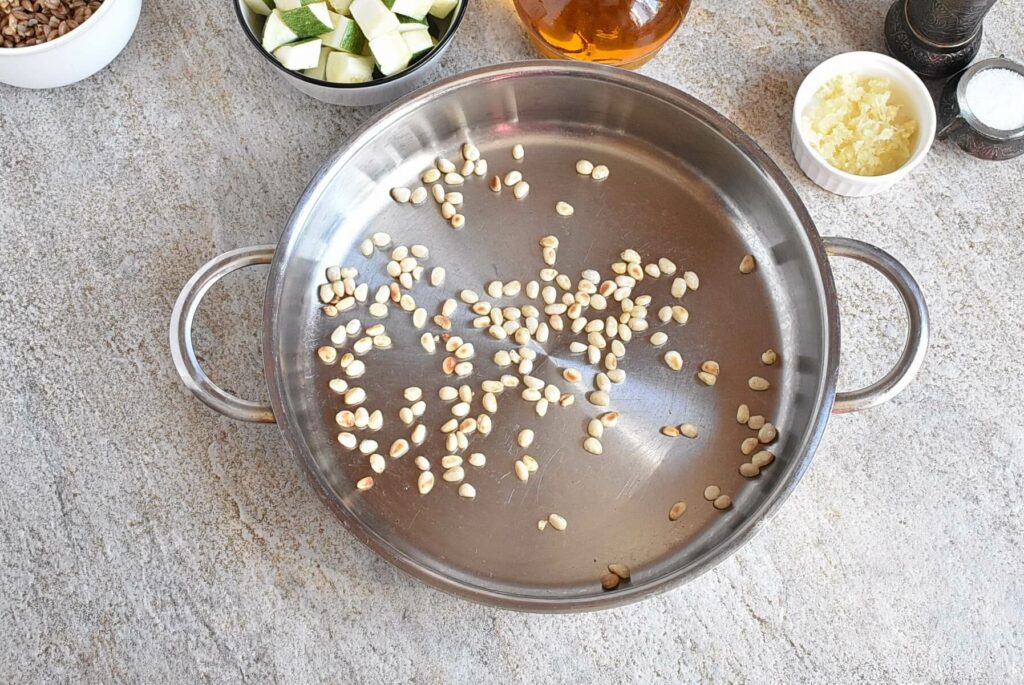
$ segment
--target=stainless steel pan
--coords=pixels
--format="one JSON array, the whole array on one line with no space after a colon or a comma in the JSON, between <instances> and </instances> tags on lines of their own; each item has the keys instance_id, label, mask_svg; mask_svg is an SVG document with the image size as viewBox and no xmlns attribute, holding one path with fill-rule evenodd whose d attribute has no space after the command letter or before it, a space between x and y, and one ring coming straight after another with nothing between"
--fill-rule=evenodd
<instances>
[{"instance_id":1,"label":"stainless steel pan","mask_svg":"<svg viewBox=\"0 0 1024 685\"><path fill-rule=\"evenodd\" d=\"M489 68L458 76L409 97L377 116L322 168L299 201L278 245L241 249L221 255L199 270L181 293L170 324L173 359L186 385L214 410L243 421L277 422L326 503L355 536L392 563L437 588L488 604L539 612L585 610L633 601L697 576L737 549L774 514L807 469L830 413L856 411L887 401L907 384L923 361L927 341L927 310L920 290L905 268L883 251L859 241L820 237L799 198L778 168L749 138L715 111L681 92L637 74L584 64L537 62ZM599 413L581 395L572 407L551 409L543 420L519 399L502 400L492 434L471 444L488 456L488 466L469 475L479 494L470 502L442 483L426 497L416 493L412 455L391 462L372 490L359 493L352 484L369 473L364 456L340 450L333 418L341 403L325 386L338 369L322 365L313 353L339 321L321 315L316 292L327 265L353 264L368 272L357 246L370 230L388 231L399 244L425 243L448 274L445 289L416 285L415 296L433 315L441 299L466 286L482 291L488 279L534 278L541 265L537 240L548 232L561 236L557 267L575 277L584 267L607 269L624 247L651 257L666 256L701 275L701 290L687 295L690 324L666 329L687 363L683 373L669 373L658 350L635 338L623 363L629 378L613 391L613 406L624 418L605 436L603 457L589 456L580 447L587 419ZM191 321L206 290L223 275L248 264L271 264L264 314L264 367L272 405L243 401L217 388L201 370L191 344ZM840 344L836 299L828 255L855 258L879 270L897 287L909 314L908 342L896 367L877 383L856 392L835 393ZM455 232L442 221L432 201L420 208L392 203L386 189L412 183L437 155L453 155L464 140L475 141L498 174L513 168L509 147L522 142L528 153L519 166L533 187L525 201L493 195L482 181L465 186L467 227ZM404 386L421 385L430 399L427 425L438 426L448 410L436 398L439 358L423 354L413 327L393 314L387 322L395 349L376 357L361 384L370 394L369 405L385 408L389 420L378 439L384 446L400 434L396 413ZM780 426L776 462L753 481L739 475L740 441L753 433L734 419L741 401ZM534 373L567 388L559 369L581 362L567 352L569 335L551 337ZM535 428L538 438L529 451L543 463L536 477L523 484L511 476L513 459L520 454L513 437L521 425ZM613 174L599 185L572 171L579 157L607 163ZM499 373L489 360L500 343L479 341L474 385ZM630 565L633 579L610 593L597 581L612 562ZM704 387L692 377L703 359L716 359L724 369L715 388ZM658 427L686 420L701 426L698 440L663 438ZM716 484L735 501L730 511L717 511L701 495L708 484ZM538 531L537 521L554 511L570 520L566 532ZM664 278L638 286L663 304L669 287ZM746 385L753 373L771 379L772 390L753 394ZM744 253L755 254L760 268L748 277L736 268ZM781 352L778 366L763 368L758 355L769 346ZM445 449L434 431L421 452L436 459ZM553 213L555 200L568 200L577 210L569 220ZM671 523L667 510L679 499L689 503L685 516ZM370 285L386 282L378 261ZM462 308L455 328L466 327L470 315Z\"/></svg>"}]
</instances>

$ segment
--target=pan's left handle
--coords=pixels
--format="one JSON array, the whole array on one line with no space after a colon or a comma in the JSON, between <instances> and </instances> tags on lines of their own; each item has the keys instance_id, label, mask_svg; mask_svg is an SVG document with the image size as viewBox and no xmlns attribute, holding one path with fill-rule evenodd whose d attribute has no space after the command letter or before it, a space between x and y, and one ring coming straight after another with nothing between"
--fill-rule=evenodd
<instances>
[{"instance_id":1,"label":"pan's left handle","mask_svg":"<svg viewBox=\"0 0 1024 685\"><path fill-rule=\"evenodd\" d=\"M224 415L237 420L261 423L275 423L275 417L271 406L237 397L228 393L215 384L205 373L196 357L192 339L192 325L195 314L204 296L213 285L227 274L244 267L271 263L275 252L274 244L241 248L227 252L213 259L200 268L183 288L174 306L170 324L170 346L173 363L185 386L198 398L213 409Z\"/></svg>"}]
</instances>

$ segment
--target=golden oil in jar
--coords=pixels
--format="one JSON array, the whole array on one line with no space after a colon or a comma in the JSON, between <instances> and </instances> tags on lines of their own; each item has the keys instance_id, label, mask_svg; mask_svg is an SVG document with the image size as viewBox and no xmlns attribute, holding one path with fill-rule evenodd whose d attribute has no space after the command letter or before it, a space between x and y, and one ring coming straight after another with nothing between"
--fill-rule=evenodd
<instances>
[{"instance_id":1,"label":"golden oil in jar","mask_svg":"<svg viewBox=\"0 0 1024 685\"><path fill-rule=\"evenodd\" d=\"M650 60L664 43L679 27L690 7L690 0L514 0L517 11L531 38L545 56L590 61L628 68L636 68Z\"/></svg>"}]
</instances>

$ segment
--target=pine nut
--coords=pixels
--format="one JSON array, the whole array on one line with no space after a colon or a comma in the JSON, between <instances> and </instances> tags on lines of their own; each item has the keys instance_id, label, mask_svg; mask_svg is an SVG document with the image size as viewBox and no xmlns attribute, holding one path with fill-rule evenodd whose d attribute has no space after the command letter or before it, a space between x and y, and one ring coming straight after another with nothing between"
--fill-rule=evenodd
<instances>
[{"instance_id":1,"label":"pine nut","mask_svg":"<svg viewBox=\"0 0 1024 685\"><path fill-rule=\"evenodd\" d=\"M374 480L371 476L367 476L357 481L356 486L358 490L363 491L368 490L374 486Z\"/></svg>"},{"instance_id":2,"label":"pine nut","mask_svg":"<svg viewBox=\"0 0 1024 685\"><path fill-rule=\"evenodd\" d=\"M620 416L618 412L607 412L601 416L600 420L605 427L614 427L617 423Z\"/></svg>"},{"instance_id":3,"label":"pine nut","mask_svg":"<svg viewBox=\"0 0 1024 685\"><path fill-rule=\"evenodd\" d=\"M452 454L442 457L440 463L443 469L449 469L457 467L462 465L463 461L461 456Z\"/></svg>"},{"instance_id":4,"label":"pine nut","mask_svg":"<svg viewBox=\"0 0 1024 685\"><path fill-rule=\"evenodd\" d=\"M534 407L536 415L543 418L546 414L549 406L549 400L545 398L542 398L535 403Z\"/></svg>"},{"instance_id":5,"label":"pine nut","mask_svg":"<svg viewBox=\"0 0 1024 685\"><path fill-rule=\"evenodd\" d=\"M516 199L521 199L525 198L528 194L530 189L529 183L525 181L518 181L513 188L513 194Z\"/></svg>"},{"instance_id":6,"label":"pine nut","mask_svg":"<svg viewBox=\"0 0 1024 685\"><path fill-rule=\"evenodd\" d=\"M559 531L564 531L567 527L567 520L559 514L551 513L548 518L548 521L552 527Z\"/></svg>"},{"instance_id":7,"label":"pine nut","mask_svg":"<svg viewBox=\"0 0 1024 685\"><path fill-rule=\"evenodd\" d=\"M348 388L348 383L344 380L339 378L335 378L330 380L328 384L329 388L334 392L339 395L343 394Z\"/></svg>"},{"instance_id":8,"label":"pine nut","mask_svg":"<svg viewBox=\"0 0 1024 685\"><path fill-rule=\"evenodd\" d=\"M740 404L737 409L736 418L737 422L741 424L745 424L749 421L750 417L750 413L748 405L744 404Z\"/></svg>"},{"instance_id":9,"label":"pine nut","mask_svg":"<svg viewBox=\"0 0 1024 685\"><path fill-rule=\"evenodd\" d=\"M607 406L611 402L607 392L598 390L591 392L588 398L591 404L602 407Z\"/></svg>"},{"instance_id":10,"label":"pine nut","mask_svg":"<svg viewBox=\"0 0 1024 685\"><path fill-rule=\"evenodd\" d=\"M380 430L383 426L383 415L382 411L378 409L371 413L368 418L367 424L367 428L373 431Z\"/></svg>"},{"instance_id":11,"label":"pine nut","mask_svg":"<svg viewBox=\"0 0 1024 685\"><path fill-rule=\"evenodd\" d=\"M589 436L599 440L603 437L604 429L604 424L598 419L591 419L588 423L587 431Z\"/></svg>"},{"instance_id":12,"label":"pine nut","mask_svg":"<svg viewBox=\"0 0 1024 685\"><path fill-rule=\"evenodd\" d=\"M758 376L752 376L748 381L748 385L751 390L758 391L765 391L770 388L770 384L768 380Z\"/></svg>"},{"instance_id":13,"label":"pine nut","mask_svg":"<svg viewBox=\"0 0 1024 685\"><path fill-rule=\"evenodd\" d=\"M674 425L666 425L661 428L660 431L665 436L674 438L679 437L680 433L678 427Z\"/></svg>"},{"instance_id":14,"label":"pine nut","mask_svg":"<svg viewBox=\"0 0 1024 685\"><path fill-rule=\"evenodd\" d=\"M772 423L768 422L763 425L759 430L757 436L758 441L763 444L770 444L777 438L777 430Z\"/></svg>"},{"instance_id":15,"label":"pine nut","mask_svg":"<svg viewBox=\"0 0 1024 685\"><path fill-rule=\"evenodd\" d=\"M701 370L705 372L713 375L718 376L720 372L720 366L717 362L712 360L709 360L702 363Z\"/></svg>"},{"instance_id":16,"label":"pine nut","mask_svg":"<svg viewBox=\"0 0 1024 685\"><path fill-rule=\"evenodd\" d=\"M650 341L653 346L659 347L665 344L668 340L668 335L661 331L653 333L650 337Z\"/></svg>"},{"instance_id":17,"label":"pine nut","mask_svg":"<svg viewBox=\"0 0 1024 685\"><path fill-rule=\"evenodd\" d=\"M408 188L400 187L398 188L391 188L390 194L393 200L398 203L406 203L410 200L411 192Z\"/></svg>"},{"instance_id":18,"label":"pine nut","mask_svg":"<svg viewBox=\"0 0 1024 685\"><path fill-rule=\"evenodd\" d=\"M373 245L379 248L387 247L391 242L391 236L384 232L376 232L371 237Z\"/></svg>"},{"instance_id":19,"label":"pine nut","mask_svg":"<svg viewBox=\"0 0 1024 685\"><path fill-rule=\"evenodd\" d=\"M460 466L456 466L447 469L442 475L443 480L447 482L461 482L464 478L464 469Z\"/></svg>"},{"instance_id":20,"label":"pine nut","mask_svg":"<svg viewBox=\"0 0 1024 685\"><path fill-rule=\"evenodd\" d=\"M435 350L435 344L433 336L429 333L424 333L420 339L421 345L427 353L433 354Z\"/></svg>"},{"instance_id":21,"label":"pine nut","mask_svg":"<svg viewBox=\"0 0 1024 685\"><path fill-rule=\"evenodd\" d=\"M438 183L432 186L430 190L432 196L437 204L443 204L445 197L446 192L444 186Z\"/></svg>"},{"instance_id":22,"label":"pine nut","mask_svg":"<svg viewBox=\"0 0 1024 685\"><path fill-rule=\"evenodd\" d=\"M450 222L453 229L460 229L464 227L465 223L465 217L461 214L456 214L452 216Z\"/></svg>"},{"instance_id":23,"label":"pine nut","mask_svg":"<svg viewBox=\"0 0 1024 685\"><path fill-rule=\"evenodd\" d=\"M747 422L748 428L758 431L765 425L766 421L765 417L759 415L751 416Z\"/></svg>"},{"instance_id":24,"label":"pine nut","mask_svg":"<svg viewBox=\"0 0 1024 685\"><path fill-rule=\"evenodd\" d=\"M523 177L521 172L517 170L512 170L507 173L503 179L505 186L510 187L514 186L521 181Z\"/></svg>"},{"instance_id":25,"label":"pine nut","mask_svg":"<svg viewBox=\"0 0 1024 685\"><path fill-rule=\"evenodd\" d=\"M488 171L488 164L486 159L481 159L476 161L475 168L473 173L477 176L482 177L486 175Z\"/></svg>"},{"instance_id":26,"label":"pine nut","mask_svg":"<svg viewBox=\"0 0 1024 685\"><path fill-rule=\"evenodd\" d=\"M416 445L421 445L425 441L426 435L426 426L423 424L418 424L413 430L410 437L411 442Z\"/></svg>"},{"instance_id":27,"label":"pine nut","mask_svg":"<svg viewBox=\"0 0 1024 685\"><path fill-rule=\"evenodd\" d=\"M374 246L372 240L366 239L361 242L360 247L360 252L365 256L369 256L372 254Z\"/></svg>"},{"instance_id":28,"label":"pine nut","mask_svg":"<svg viewBox=\"0 0 1024 685\"><path fill-rule=\"evenodd\" d=\"M714 386L717 381L717 377L714 375L705 371L701 371L697 373L697 378L703 383L708 386Z\"/></svg>"},{"instance_id":29,"label":"pine nut","mask_svg":"<svg viewBox=\"0 0 1024 685\"><path fill-rule=\"evenodd\" d=\"M694 439L698 437L698 428L694 424L688 423L684 423L679 426L679 433L683 436L689 438Z\"/></svg>"},{"instance_id":30,"label":"pine nut","mask_svg":"<svg viewBox=\"0 0 1024 685\"><path fill-rule=\"evenodd\" d=\"M720 510L725 510L730 508L732 504L731 498L727 495L721 495L714 500L713 503L714 508Z\"/></svg>"},{"instance_id":31,"label":"pine nut","mask_svg":"<svg viewBox=\"0 0 1024 685\"><path fill-rule=\"evenodd\" d=\"M441 177L441 172L436 168L430 168L423 173L420 178L423 183L427 184L431 184L437 182Z\"/></svg>"},{"instance_id":32,"label":"pine nut","mask_svg":"<svg viewBox=\"0 0 1024 685\"><path fill-rule=\"evenodd\" d=\"M603 590L608 591L614 590L619 586L621 579L615 574L610 572L601 576L600 582Z\"/></svg>"},{"instance_id":33,"label":"pine nut","mask_svg":"<svg viewBox=\"0 0 1024 685\"><path fill-rule=\"evenodd\" d=\"M343 397L346 405L351 406L359 405L366 400L366 392L361 388L350 388Z\"/></svg>"},{"instance_id":34,"label":"pine nut","mask_svg":"<svg viewBox=\"0 0 1024 685\"><path fill-rule=\"evenodd\" d=\"M749 478L753 478L759 475L760 471L759 467L752 463L742 463L739 468L739 473L745 477Z\"/></svg>"},{"instance_id":35,"label":"pine nut","mask_svg":"<svg viewBox=\"0 0 1024 685\"><path fill-rule=\"evenodd\" d=\"M333 347L327 346L323 346L317 349L317 355L324 364L332 365L337 359L337 350Z\"/></svg>"},{"instance_id":36,"label":"pine nut","mask_svg":"<svg viewBox=\"0 0 1024 685\"><path fill-rule=\"evenodd\" d=\"M557 202L555 207L557 213L561 216L566 217L574 215L574 210L573 206L568 203L563 201Z\"/></svg>"},{"instance_id":37,"label":"pine nut","mask_svg":"<svg viewBox=\"0 0 1024 685\"><path fill-rule=\"evenodd\" d=\"M739 270L741 274L748 274L754 271L756 267L756 261L754 257L748 254L743 257L739 266Z\"/></svg>"},{"instance_id":38,"label":"pine nut","mask_svg":"<svg viewBox=\"0 0 1024 685\"><path fill-rule=\"evenodd\" d=\"M379 448L379 444L376 440L368 439L364 439L359 443L358 447L359 451L363 454L368 455L374 452Z\"/></svg>"},{"instance_id":39,"label":"pine nut","mask_svg":"<svg viewBox=\"0 0 1024 685\"><path fill-rule=\"evenodd\" d=\"M682 517L686 510L687 506L684 501L678 501L670 507L669 518L670 521L675 521Z\"/></svg>"},{"instance_id":40,"label":"pine nut","mask_svg":"<svg viewBox=\"0 0 1024 685\"><path fill-rule=\"evenodd\" d=\"M523 429L518 435L517 441L520 447L525 448L529 447L533 443L534 437L534 431L530 429Z\"/></svg>"},{"instance_id":41,"label":"pine nut","mask_svg":"<svg viewBox=\"0 0 1024 685\"><path fill-rule=\"evenodd\" d=\"M608 178L610 172L608 167L602 164L594 167L591 176L594 180L599 181L603 180Z\"/></svg>"},{"instance_id":42,"label":"pine nut","mask_svg":"<svg viewBox=\"0 0 1024 685\"><path fill-rule=\"evenodd\" d=\"M514 463L514 471L518 480L525 482L529 480L529 470L526 464L521 460L516 460Z\"/></svg>"},{"instance_id":43,"label":"pine nut","mask_svg":"<svg viewBox=\"0 0 1024 685\"><path fill-rule=\"evenodd\" d=\"M398 458L405 455L409 449L409 442L404 439L397 439L392 444L389 451L389 455L393 458Z\"/></svg>"},{"instance_id":44,"label":"pine nut","mask_svg":"<svg viewBox=\"0 0 1024 685\"><path fill-rule=\"evenodd\" d=\"M751 456L751 463L762 469L770 464L774 461L775 455L771 452L766 450L762 450Z\"/></svg>"},{"instance_id":45,"label":"pine nut","mask_svg":"<svg viewBox=\"0 0 1024 685\"><path fill-rule=\"evenodd\" d=\"M451 220L458 212L455 206L446 200L441 206L441 214L443 218L447 220Z\"/></svg>"},{"instance_id":46,"label":"pine nut","mask_svg":"<svg viewBox=\"0 0 1024 685\"><path fill-rule=\"evenodd\" d=\"M688 322L689 314L688 310L684 307L680 306L672 306L672 318L677 324L684 325Z\"/></svg>"},{"instance_id":47,"label":"pine nut","mask_svg":"<svg viewBox=\"0 0 1024 685\"><path fill-rule=\"evenodd\" d=\"M523 145L516 143L512 148L512 158L518 161L523 159L525 155L525 151Z\"/></svg>"},{"instance_id":48,"label":"pine nut","mask_svg":"<svg viewBox=\"0 0 1024 685\"><path fill-rule=\"evenodd\" d=\"M410 195L410 202L415 205L420 205L424 203L428 196L428 192L425 187L420 186L413 190Z\"/></svg>"},{"instance_id":49,"label":"pine nut","mask_svg":"<svg viewBox=\"0 0 1024 685\"><path fill-rule=\"evenodd\" d=\"M778 358L777 353L773 349L769 348L762 353L761 358L762 362L766 365L770 366L775 364Z\"/></svg>"},{"instance_id":50,"label":"pine nut","mask_svg":"<svg viewBox=\"0 0 1024 685\"><path fill-rule=\"evenodd\" d=\"M474 499L476 495L475 487L468 483L462 483L458 489L458 493L461 497L469 499Z\"/></svg>"},{"instance_id":51,"label":"pine nut","mask_svg":"<svg viewBox=\"0 0 1024 685\"><path fill-rule=\"evenodd\" d=\"M490 190L496 193L501 193L502 183L501 179L497 176L493 176L489 182L489 186Z\"/></svg>"},{"instance_id":52,"label":"pine nut","mask_svg":"<svg viewBox=\"0 0 1024 685\"><path fill-rule=\"evenodd\" d=\"M380 474L384 472L386 468L386 462L383 456L377 453L375 453L370 455L369 462L370 467L375 473Z\"/></svg>"},{"instance_id":53,"label":"pine nut","mask_svg":"<svg viewBox=\"0 0 1024 685\"><path fill-rule=\"evenodd\" d=\"M356 448L358 441L357 437L353 434L348 432L343 432L338 434L337 439L340 444L347 449L351 450Z\"/></svg>"},{"instance_id":54,"label":"pine nut","mask_svg":"<svg viewBox=\"0 0 1024 685\"><path fill-rule=\"evenodd\" d=\"M592 173L594 169L594 165L589 161L585 159L582 159L576 162L575 169L578 174L588 176Z\"/></svg>"},{"instance_id":55,"label":"pine nut","mask_svg":"<svg viewBox=\"0 0 1024 685\"><path fill-rule=\"evenodd\" d=\"M714 485L710 485L705 488L703 495L706 501L713 501L721 495L721 491L719 487Z\"/></svg>"},{"instance_id":56,"label":"pine nut","mask_svg":"<svg viewBox=\"0 0 1024 685\"><path fill-rule=\"evenodd\" d=\"M680 354L674 350L669 350L664 356L664 360L667 366L675 371L681 370L683 365L683 360Z\"/></svg>"},{"instance_id":57,"label":"pine nut","mask_svg":"<svg viewBox=\"0 0 1024 685\"><path fill-rule=\"evenodd\" d=\"M421 495L425 495L431 491L435 482L435 477L429 470L421 472L418 478L417 485L418 490Z\"/></svg>"},{"instance_id":58,"label":"pine nut","mask_svg":"<svg viewBox=\"0 0 1024 685\"><path fill-rule=\"evenodd\" d=\"M758 439L755 437L751 437L743 440L740 448L742 455L748 456L754 453L758 448L760 444Z\"/></svg>"}]
</instances>

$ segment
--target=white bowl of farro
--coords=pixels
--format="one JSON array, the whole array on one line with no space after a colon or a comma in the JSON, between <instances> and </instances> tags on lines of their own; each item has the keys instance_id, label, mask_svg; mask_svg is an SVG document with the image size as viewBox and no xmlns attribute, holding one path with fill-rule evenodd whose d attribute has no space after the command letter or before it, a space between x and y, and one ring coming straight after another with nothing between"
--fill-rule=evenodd
<instances>
[{"instance_id":1,"label":"white bowl of farro","mask_svg":"<svg viewBox=\"0 0 1024 685\"><path fill-rule=\"evenodd\" d=\"M67 85L91 76L111 62L123 49L133 34L141 9L141 0L0 0L0 83L29 88L52 88Z\"/></svg>"}]
</instances>

